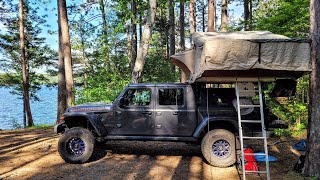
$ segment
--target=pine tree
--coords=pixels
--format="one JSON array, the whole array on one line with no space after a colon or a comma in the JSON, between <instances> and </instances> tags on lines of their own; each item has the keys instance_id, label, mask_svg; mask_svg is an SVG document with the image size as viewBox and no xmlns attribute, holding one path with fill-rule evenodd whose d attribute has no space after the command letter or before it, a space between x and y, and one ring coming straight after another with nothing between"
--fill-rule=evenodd
<instances>
[{"instance_id":1,"label":"pine tree","mask_svg":"<svg viewBox=\"0 0 320 180\"><path fill-rule=\"evenodd\" d=\"M212 32L216 31L214 29L215 25L214 24L216 15L215 14L215 0L208 0L208 32Z\"/></svg>"},{"instance_id":2,"label":"pine tree","mask_svg":"<svg viewBox=\"0 0 320 180\"><path fill-rule=\"evenodd\" d=\"M137 54L137 59L136 59L134 68L132 74L132 78L131 82L133 83L137 83L139 82L142 75L143 70L145 62L145 59L148 53L149 45L150 45L150 41L152 34L152 28L154 24L155 20L156 12L156 0L149 0L149 6L148 13L146 19L146 23L144 26L142 36L142 43L141 41L140 47Z\"/></svg>"},{"instance_id":3,"label":"pine tree","mask_svg":"<svg viewBox=\"0 0 320 180\"><path fill-rule=\"evenodd\" d=\"M61 40L62 41L58 44L61 46L63 55L64 61L65 80L66 84L67 97L67 106L69 107L73 105L75 100L74 91L73 69L72 63L71 50L70 38L69 31L68 18L67 14L66 1L64 0L58 0L58 10L59 18L58 16L59 30L59 40ZM61 34L61 39L60 36L60 32Z\"/></svg>"},{"instance_id":4,"label":"pine tree","mask_svg":"<svg viewBox=\"0 0 320 180\"><path fill-rule=\"evenodd\" d=\"M17 85L12 93L23 96L24 102L24 117L28 118L23 120L26 126L33 126L33 120L30 105L30 99L39 100L39 99L35 94L41 87L41 82L48 81L43 75L37 73L38 70L46 65L50 64L50 59L52 59L54 53L45 43L45 39L39 36L42 31L42 27L46 25L45 19L37 14L37 8L33 8L26 2L20 0L19 4L8 3L6 7L10 7L7 10L12 16L3 17L2 21L7 29L4 33L0 34L0 49L4 57L1 61L1 66L10 72L14 72L11 77L13 81L17 79ZM20 14L16 13L20 11Z\"/></svg>"},{"instance_id":5,"label":"pine tree","mask_svg":"<svg viewBox=\"0 0 320 180\"><path fill-rule=\"evenodd\" d=\"M227 31L228 23L228 0L222 0L221 9L221 23L220 30L221 32L225 32Z\"/></svg>"}]
</instances>

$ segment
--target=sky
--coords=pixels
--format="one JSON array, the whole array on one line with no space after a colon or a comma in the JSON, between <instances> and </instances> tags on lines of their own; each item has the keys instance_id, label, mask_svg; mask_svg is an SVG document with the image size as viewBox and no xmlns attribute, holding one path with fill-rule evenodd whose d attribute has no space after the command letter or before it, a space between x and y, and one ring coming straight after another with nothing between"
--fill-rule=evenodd
<instances>
[{"instance_id":1,"label":"sky","mask_svg":"<svg viewBox=\"0 0 320 180\"><path fill-rule=\"evenodd\" d=\"M44 30L44 34L43 34L46 38L46 40L47 44L51 46L54 50L58 50L58 37L57 33L58 27L57 6L57 1L53 0L51 0L49 4L47 5L49 11L45 11L45 9L43 8L38 12L41 14L47 14L48 16L46 19L48 24L50 25L50 28L45 28ZM45 33L49 30L57 32L54 34Z\"/></svg>"},{"instance_id":2,"label":"sky","mask_svg":"<svg viewBox=\"0 0 320 180\"><path fill-rule=\"evenodd\" d=\"M39 1L33 1L36 2L35 5L31 5L39 7L38 14L41 15L48 15L48 17L44 18L48 21L46 22L52 27L47 28L43 28L43 32L41 35L42 37L46 37L47 40L46 41L52 48L56 50L57 48L57 35L51 35L48 33L48 30L55 31L57 31L58 28L57 23L57 9L56 11L57 5L57 1L53 0L44 0L48 2L47 4L40 3ZM4 25L0 22L0 33L5 32L6 32L6 29ZM18 3L17 0L13 1L17 3ZM46 7L49 10L45 10Z\"/></svg>"},{"instance_id":3,"label":"sky","mask_svg":"<svg viewBox=\"0 0 320 180\"><path fill-rule=\"evenodd\" d=\"M57 21L57 1L55 0L43 0L47 2L47 4L41 3L36 1L36 5L40 8L38 12L41 16L45 14L49 16L46 18L47 22L50 26L49 28L44 28L44 30L41 36L46 37L46 40L47 44L51 46L54 50L58 50L58 37L56 33L55 34L51 34L47 33L49 29L51 31L57 32L58 28ZM241 6L237 6L235 2L229 5L229 9L233 11L229 11L230 15L233 15L234 18L237 19L241 17L243 11L243 7ZM86 0L67 0L67 5L72 3L76 3L78 4L82 2L86 2ZM219 17L221 12L219 6L217 9L217 16ZM4 31L4 26L0 22L0 31ZM216 24L220 24L220 20L216 21L219 22ZM46 8L48 9L46 11L45 7ZM70 16L69 19L70 21Z\"/></svg>"},{"instance_id":4,"label":"sky","mask_svg":"<svg viewBox=\"0 0 320 180\"><path fill-rule=\"evenodd\" d=\"M36 6L39 7L38 14L41 15L48 15L46 18L47 24L51 26L49 28L45 27L43 28L43 32L40 36L46 38L46 42L52 49L57 50L58 48L58 37L57 32L58 28L57 21L57 0L40 0L43 2L37 1L31 1L33 2L37 2L32 6ZM240 6L235 3L231 3L228 8L232 11L229 11L229 16L234 18L233 19L240 19L243 11L243 6ZM67 0L67 6L71 4L78 4L89 1L87 0ZM6 30L5 29L5 28L1 22L0 23L0 33ZM217 16L220 17L221 12L219 7L217 7ZM47 31L51 31L56 32L53 34L47 33L49 32ZM217 25L221 24L220 23L220 19L217 20ZM74 17L68 17L70 22ZM0 54L0 59L3 55ZM19 1L15 0L13 0L17 2ZM217 0L218 3L219 0ZM47 3L42 3L45 2Z\"/></svg>"},{"instance_id":5,"label":"sky","mask_svg":"<svg viewBox=\"0 0 320 180\"><path fill-rule=\"evenodd\" d=\"M46 6L47 8L52 11L45 11L44 8L40 8L42 9L38 12L41 14L48 14L48 16L46 19L48 23L51 27L44 30L47 31L49 30L56 31L58 30L57 21L57 1L55 0L51 0L49 4ZM229 11L230 15L232 15L234 19L242 18L241 17L243 11L243 7L236 4L237 3L233 3L229 5L229 9L233 11ZM47 42L53 49L57 50L58 48L58 38L57 34L55 34L51 35L47 33L42 34L47 38ZM86 1L84 0L73 0L69 1L67 0L67 3L78 3ZM217 14L218 17L220 17L220 8L216 8L218 9ZM220 24L220 19L219 19L217 24ZM71 18L73 17L69 17L69 21ZM0 27L1 29L1 25Z\"/></svg>"}]
</instances>

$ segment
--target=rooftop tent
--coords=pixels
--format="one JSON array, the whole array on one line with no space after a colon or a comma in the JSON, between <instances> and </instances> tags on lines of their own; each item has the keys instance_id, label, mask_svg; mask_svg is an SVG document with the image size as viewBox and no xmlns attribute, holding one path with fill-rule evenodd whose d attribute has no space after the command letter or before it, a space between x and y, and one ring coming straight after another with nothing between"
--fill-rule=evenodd
<instances>
[{"instance_id":1,"label":"rooftop tent","mask_svg":"<svg viewBox=\"0 0 320 180\"><path fill-rule=\"evenodd\" d=\"M306 39L292 39L285 36L279 35L266 31L246 31L244 32L201 32L192 34L194 44L193 48L176 54L171 56L171 62L181 68L190 77L189 82L202 81L215 78L218 80L239 77L249 77L261 78L267 81L271 81L278 77L295 78L299 77L305 73L311 71L310 64L310 42Z\"/></svg>"}]
</instances>

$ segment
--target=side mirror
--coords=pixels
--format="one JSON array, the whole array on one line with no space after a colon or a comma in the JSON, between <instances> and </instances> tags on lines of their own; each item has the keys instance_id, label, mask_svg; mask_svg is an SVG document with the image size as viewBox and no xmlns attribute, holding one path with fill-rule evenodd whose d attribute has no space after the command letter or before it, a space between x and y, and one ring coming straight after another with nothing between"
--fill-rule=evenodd
<instances>
[{"instance_id":1,"label":"side mirror","mask_svg":"<svg viewBox=\"0 0 320 180\"><path fill-rule=\"evenodd\" d=\"M120 97L118 105L120 106L118 107L124 107L125 106L125 102L123 97Z\"/></svg>"}]
</instances>

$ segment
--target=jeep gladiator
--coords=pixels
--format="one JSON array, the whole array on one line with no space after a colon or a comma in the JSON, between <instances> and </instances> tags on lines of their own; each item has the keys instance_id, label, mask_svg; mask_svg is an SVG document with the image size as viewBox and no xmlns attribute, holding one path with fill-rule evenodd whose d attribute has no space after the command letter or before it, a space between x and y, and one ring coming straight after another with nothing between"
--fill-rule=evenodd
<instances>
[{"instance_id":1,"label":"jeep gladiator","mask_svg":"<svg viewBox=\"0 0 320 180\"><path fill-rule=\"evenodd\" d=\"M237 112L232 102L236 97L234 88L216 88L208 87L204 84L196 85L167 83L169 84L131 84L126 87L112 103L108 104L104 103L99 103L83 104L68 108L64 114L58 121L54 129L56 133L63 133L58 144L58 149L61 156L66 162L73 163L84 163L90 158L94 151L96 141L116 140L173 141L192 142L201 144L201 149L204 157L212 166L225 167L230 166L236 162L236 148L238 148L238 141L236 137L238 133ZM257 109L248 114L246 119L254 119L261 116ZM247 127L253 131L255 127Z\"/></svg>"}]
</instances>

